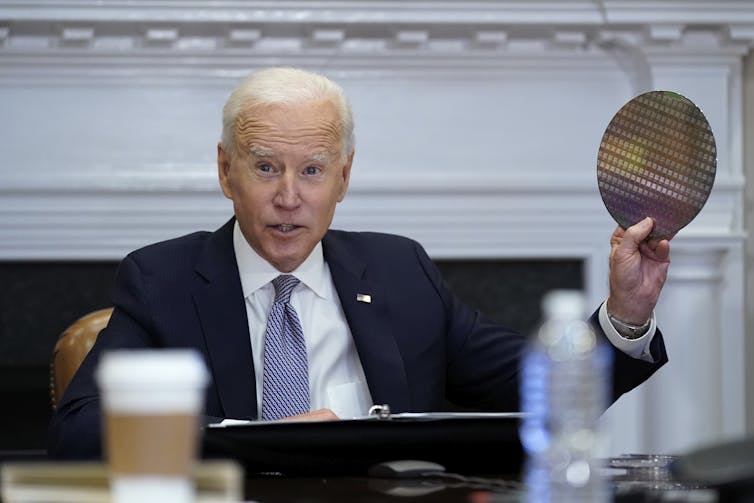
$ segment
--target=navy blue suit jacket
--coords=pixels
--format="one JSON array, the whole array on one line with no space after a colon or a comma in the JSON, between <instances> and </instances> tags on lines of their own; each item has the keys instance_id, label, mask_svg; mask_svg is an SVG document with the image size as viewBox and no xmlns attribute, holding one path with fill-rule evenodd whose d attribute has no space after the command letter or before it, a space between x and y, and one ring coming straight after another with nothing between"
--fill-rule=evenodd
<instances>
[{"instance_id":1,"label":"navy blue suit jacket","mask_svg":"<svg viewBox=\"0 0 754 503\"><path fill-rule=\"evenodd\" d=\"M492 322L459 302L441 279L440 273L419 244L404 237L373 233L358 233L329 230L323 240L323 251L356 346L374 403L390 405L392 411L441 411L447 399L459 405L485 410L518 411L518 361L526 341L522 336ZM233 218L215 233L201 232L149 246L128 255L119 266L113 298L115 309L110 321L69 386L51 425L48 452L56 457L83 458L101 456L99 401L94 372L101 353L111 348L178 347L196 348L204 356L212 378L206 394L206 416L220 418L254 419L258 416L253 364L245 305L232 242ZM655 335L652 350L656 363L639 362L615 350L613 399L644 381L667 360L661 335ZM357 302L357 294L370 294L372 303Z\"/></svg>"}]
</instances>

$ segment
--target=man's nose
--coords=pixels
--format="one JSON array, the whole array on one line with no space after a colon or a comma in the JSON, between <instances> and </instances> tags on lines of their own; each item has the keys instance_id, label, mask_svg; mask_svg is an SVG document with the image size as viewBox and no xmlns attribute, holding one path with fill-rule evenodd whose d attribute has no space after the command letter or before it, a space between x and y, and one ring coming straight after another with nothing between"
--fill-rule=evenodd
<instances>
[{"instance_id":1,"label":"man's nose","mask_svg":"<svg viewBox=\"0 0 754 503\"><path fill-rule=\"evenodd\" d=\"M292 173L288 172L281 176L274 199L274 203L281 208L290 209L297 207L300 203L300 198L299 189L297 181Z\"/></svg>"}]
</instances>

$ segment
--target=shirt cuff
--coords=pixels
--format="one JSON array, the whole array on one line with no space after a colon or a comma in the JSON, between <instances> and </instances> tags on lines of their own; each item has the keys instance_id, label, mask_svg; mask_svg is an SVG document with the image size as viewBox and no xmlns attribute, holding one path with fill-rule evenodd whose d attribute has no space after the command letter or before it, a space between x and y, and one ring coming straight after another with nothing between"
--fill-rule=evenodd
<instances>
[{"instance_id":1,"label":"shirt cuff","mask_svg":"<svg viewBox=\"0 0 754 503\"><path fill-rule=\"evenodd\" d=\"M608 319L606 302L603 302L599 309L598 318L601 327L611 344L624 353L634 358L653 363L654 359L651 354L650 348L651 342L656 332L656 320L653 312L648 330L644 335L636 339L628 339L620 335Z\"/></svg>"}]
</instances>

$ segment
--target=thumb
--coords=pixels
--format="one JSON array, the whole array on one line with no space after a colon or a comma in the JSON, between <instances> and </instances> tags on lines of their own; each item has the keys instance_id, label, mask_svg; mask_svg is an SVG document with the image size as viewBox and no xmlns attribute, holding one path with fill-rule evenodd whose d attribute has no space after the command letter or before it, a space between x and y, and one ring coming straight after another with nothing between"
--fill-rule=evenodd
<instances>
[{"instance_id":1,"label":"thumb","mask_svg":"<svg viewBox=\"0 0 754 503\"><path fill-rule=\"evenodd\" d=\"M625 233L623 242L632 247L633 248L638 248L639 244L643 242L650 234L654 226L654 220L650 217L646 217L627 229Z\"/></svg>"}]
</instances>

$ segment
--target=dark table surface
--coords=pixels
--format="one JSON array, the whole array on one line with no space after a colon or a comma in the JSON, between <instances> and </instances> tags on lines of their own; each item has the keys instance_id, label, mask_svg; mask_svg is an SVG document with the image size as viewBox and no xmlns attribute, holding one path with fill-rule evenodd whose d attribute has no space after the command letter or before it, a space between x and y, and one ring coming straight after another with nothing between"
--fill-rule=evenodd
<instances>
[{"instance_id":1,"label":"dark table surface","mask_svg":"<svg viewBox=\"0 0 754 503\"><path fill-rule=\"evenodd\" d=\"M372 503L410 501L414 503L499 503L523 501L523 488L519 474L487 474L483 475L447 474L440 478L380 478L357 475L333 475L317 476L250 473L246 472L244 493L246 500L262 503L314 503L335 502ZM623 503L687 502L700 503L754 503L754 493L749 485L744 491L720 491L716 488L677 480L669 469L673 458L668 456L635 455L606 460L604 474L608 480L614 502ZM47 461L44 451L0 451L0 463L15 461Z\"/></svg>"},{"instance_id":2,"label":"dark table surface","mask_svg":"<svg viewBox=\"0 0 754 503\"><path fill-rule=\"evenodd\" d=\"M439 503L494 503L523 502L523 488L518 475L487 475L450 478L387 479L354 476L338 477L310 477L254 476L246 478L246 494L248 499L262 503L284 503L356 502L373 503L407 501L418 503L428 502ZM709 503L737 503L748 500L721 496L716 489L675 480L666 466L606 468L605 472L614 501L619 503L680 502ZM671 459L664 457L661 463L667 463Z\"/></svg>"}]
</instances>

